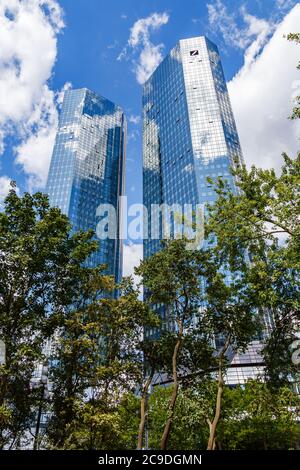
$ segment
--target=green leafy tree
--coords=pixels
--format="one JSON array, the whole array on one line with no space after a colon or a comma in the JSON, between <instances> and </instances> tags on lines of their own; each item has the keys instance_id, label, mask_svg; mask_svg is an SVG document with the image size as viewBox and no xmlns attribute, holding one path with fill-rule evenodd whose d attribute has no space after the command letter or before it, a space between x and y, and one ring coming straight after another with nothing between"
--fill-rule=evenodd
<instances>
[{"instance_id":1,"label":"green leafy tree","mask_svg":"<svg viewBox=\"0 0 300 470\"><path fill-rule=\"evenodd\" d=\"M265 365L265 377L270 385L278 387L290 383L292 377L296 378L299 371L299 366L292 361L292 350L291 346L298 337L300 324L300 319L299 315L300 309L299 274L299 270L296 263L289 261L287 267L286 258L287 254L285 248L274 244L265 248L265 255L262 259L258 256L254 257L246 275L249 288L249 301L262 312L266 313L266 324L270 325L264 340L263 354Z\"/></svg>"},{"instance_id":2,"label":"green leafy tree","mask_svg":"<svg viewBox=\"0 0 300 470\"><path fill-rule=\"evenodd\" d=\"M230 281L226 280L226 276L224 272L226 265L220 265L218 270L217 259L212 255L210 262L207 266L206 277L206 305L201 317L199 324L201 329L206 328L211 334L211 340L215 345L215 350L213 355L217 363L217 387L215 404L215 408L213 414L207 417L210 433L208 441L207 450L213 450L216 446L216 434L222 410L222 398L225 385L224 377L224 373L229 362L228 354L244 352L260 330L260 323L255 309L249 300L247 293L247 283L242 273L235 273L231 272Z\"/></svg>"},{"instance_id":3,"label":"green leafy tree","mask_svg":"<svg viewBox=\"0 0 300 470\"><path fill-rule=\"evenodd\" d=\"M179 391L177 400L177 404L174 413L172 431L169 436L168 445L168 450L190 450L205 449L207 444L208 434L207 424L204 416L202 413L202 403L189 393L191 389L182 387ZM167 387L155 386L149 400L149 425L148 429L149 439L149 449L157 449L160 447L160 441L168 414L168 407L171 395L173 391L173 385Z\"/></svg>"},{"instance_id":4,"label":"green leafy tree","mask_svg":"<svg viewBox=\"0 0 300 470\"><path fill-rule=\"evenodd\" d=\"M288 387L281 387L274 392L266 384L256 380L250 380L245 385L234 388L224 387L223 410L217 430L216 439L217 448L221 450L284 450L298 448L300 439L299 421L299 397ZM171 450L206 450L209 433L207 425L207 416L214 414L217 383L207 376L204 380L200 380L192 386L181 388L178 395L178 401L174 415L174 423L167 447ZM165 387L155 386L149 400L149 418L148 429L150 450L159 448L161 436L168 413L168 405L173 386ZM127 419L128 423L131 412ZM127 432L131 433L129 427Z\"/></svg>"},{"instance_id":5,"label":"green leafy tree","mask_svg":"<svg viewBox=\"0 0 300 470\"><path fill-rule=\"evenodd\" d=\"M263 383L255 380L251 380L246 383L244 388L240 387L227 391L226 399L228 412L225 417L221 422L219 427L218 438L222 449L239 450L285 450L294 449L298 447L300 440L299 418L300 406L299 396L293 392L290 388L285 386L281 387L276 390L270 388L267 383Z\"/></svg>"},{"instance_id":6,"label":"green leafy tree","mask_svg":"<svg viewBox=\"0 0 300 470\"><path fill-rule=\"evenodd\" d=\"M208 368L211 358L210 347L204 332L197 334L193 330L194 323L199 311L199 307L205 296L201 278L205 271L205 264L206 255L201 250L186 250L186 240L174 240L166 243L162 250L142 262L136 270L136 274L140 275L147 294L146 298L149 305L164 304L166 318L164 322L164 327L167 331L164 335L166 347L165 351L166 357L170 356L169 366L164 370L172 373L173 387L169 402L168 413L160 444L162 450L166 449L173 422L175 408L180 385L179 374L184 374L187 370L191 372L200 368Z\"/></svg>"},{"instance_id":7,"label":"green leafy tree","mask_svg":"<svg viewBox=\"0 0 300 470\"><path fill-rule=\"evenodd\" d=\"M299 313L300 223L299 225L300 153L294 161L285 155L281 173L277 176L274 170L262 170L252 167L249 172L244 165L233 170L240 192L236 196L226 183L219 178L216 189L218 196L216 204L210 207L210 218L207 225L207 231L216 235L217 240L216 250L222 260L227 260L230 270L237 269L241 271L248 289L248 299L268 320L269 328L265 342L264 354L267 378L278 385L289 379L291 373L298 371L292 362L290 346L297 337L300 321Z\"/></svg>"},{"instance_id":8,"label":"green leafy tree","mask_svg":"<svg viewBox=\"0 0 300 470\"><path fill-rule=\"evenodd\" d=\"M137 443L137 449L140 450L143 448L145 427L148 416L148 400L149 390L154 378L155 374L163 370L166 366L168 360L169 352L167 349L168 345L165 335L161 335L155 340L145 337L146 331L143 331L143 339L140 344L140 357L142 360L141 368L143 371L143 380L140 386L140 419ZM153 328L157 329L161 323L158 317L156 321L152 326ZM150 325L148 325L149 330Z\"/></svg>"},{"instance_id":9,"label":"green leafy tree","mask_svg":"<svg viewBox=\"0 0 300 470\"><path fill-rule=\"evenodd\" d=\"M245 165L235 167L232 171L239 189L239 195L234 194L227 182L219 178L215 182L210 178L210 184L215 184L215 188L218 198L216 203L210 207L210 217L206 232L215 234L218 241L218 248L224 254L230 257L231 264L235 267L238 261L245 264L249 261L245 256L246 249L250 256L259 254L263 258L266 242L273 243L278 239L274 235L281 236L286 250L286 263L299 263L300 228L299 223L300 199L299 195L300 165L300 154L293 160L284 154L284 163L280 174L276 175L274 169L266 170L259 169L254 166L248 171Z\"/></svg>"},{"instance_id":10,"label":"green leafy tree","mask_svg":"<svg viewBox=\"0 0 300 470\"><path fill-rule=\"evenodd\" d=\"M120 424L122 431L120 437L118 441L118 449L127 449L131 450L136 449L137 445L138 433L140 425L141 418L140 414L141 404L141 400L140 396L136 393L131 393L129 392L123 396L118 406L118 415L120 420Z\"/></svg>"},{"instance_id":11,"label":"green leafy tree","mask_svg":"<svg viewBox=\"0 0 300 470\"><path fill-rule=\"evenodd\" d=\"M39 391L31 387L33 374L37 364L43 361L43 349L46 342L61 323L65 310L78 286L77 274L83 261L95 250L96 246L90 233L77 233L71 237L69 220L58 209L49 207L47 196L40 193L32 195L25 193L23 197L18 197L14 184L4 204L4 210L0 214L0 338L4 341L6 348L6 363L0 366L0 427L1 431L0 446L14 448L20 446L22 440L30 428L35 417L37 401L40 395Z\"/></svg>"},{"instance_id":12,"label":"green leafy tree","mask_svg":"<svg viewBox=\"0 0 300 470\"><path fill-rule=\"evenodd\" d=\"M272 169L264 170L252 166L250 170L236 162L232 171L238 188L238 194L234 194L228 184L219 177L217 181L209 180L215 186L218 197L217 202L209 208L210 216L206 229L207 234L215 234L217 241L217 249L220 256L229 261L231 269L241 269L249 286L249 300L267 318L265 345L263 352L266 365L266 378L278 387L291 380L292 375L297 374L297 365L293 364L291 346L299 334L300 320L299 310L300 228L299 220L300 210L300 153L293 159L284 153L282 171L277 173ZM299 33L290 33L287 39L300 44ZM299 106L293 109L292 119L299 119Z\"/></svg>"},{"instance_id":13,"label":"green leafy tree","mask_svg":"<svg viewBox=\"0 0 300 470\"><path fill-rule=\"evenodd\" d=\"M75 293L71 303L66 307L62 324L54 337L52 347L54 351L50 359L49 379L51 383L50 417L47 427L47 436L48 442L55 447L62 448L70 443L70 435L77 432L73 427L74 421L80 417L82 422L87 422L88 409L83 400L95 374L101 352L100 341L104 326L101 322L101 311L99 314L100 296L109 295L114 290L114 283L112 278L103 275L99 268L86 270L83 266L80 277L79 292ZM108 299L102 302L109 302Z\"/></svg>"},{"instance_id":14,"label":"green leafy tree","mask_svg":"<svg viewBox=\"0 0 300 470\"><path fill-rule=\"evenodd\" d=\"M96 278L91 277L91 284L84 280L77 303L73 302L65 316L64 326L57 341L56 354L53 358L53 364L51 368L52 398L50 405L50 417L47 428L48 446L63 449L77 448L82 449L116 449L120 445L122 431L118 408L129 392L137 389L142 382L142 370L143 360L141 347L143 327L156 324L156 317L138 298L138 292L134 289L131 280L125 281L119 288L120 295L118 299L109 296L109 292L115 289L112 279L96 273Z\"/></svg>"}]
</instances>

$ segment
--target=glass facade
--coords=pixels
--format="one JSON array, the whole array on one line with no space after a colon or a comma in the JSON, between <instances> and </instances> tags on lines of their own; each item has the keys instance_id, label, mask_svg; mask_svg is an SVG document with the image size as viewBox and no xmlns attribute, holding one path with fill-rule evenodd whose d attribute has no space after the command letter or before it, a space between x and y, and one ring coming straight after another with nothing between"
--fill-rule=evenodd
<instances>
[{"instance_id":1,"label":"glass facade","mask_svg":"<svg viewBox=\"0 0 300 470\"><path fill-rule=\"evenodd\" d=\"M144 85L143 92L143 196L148 215L148 237L144 242L144 259L160 249L160 240L151 239L152 224L157 224L157 220L151 220L151 204L180 204L205 205L214 201L217 196L207 181L207 177L216 178L220 176L227 180L234 192L237 190L230 169L236 158L243 163L242 153L222 66L217 46L205 37L196 37L179 41L162 62ZM164 319L166 314L162 305L155 306ZM162 236L161 221L159 229ZM156 334L150 331L148 335Z\"/></svg>"},{"instance_id":2,"label":"glass facade","mask_svg":"<svg viewBox=\"0 0 300 470\"><path fill-rule=\"evenodd\" d=\"M160 240L151 240L151 204L206 204L214 201L216 195L205 179L209 176L213 178L219 176L226 178L235 191L235 185L229 170L235 156L242 162L242 154L219 54L216 46L205 37L198 37L179 41L145 84L143 91L143 189L144 203L148 211L148 238L144 243L144 257L148 257L160 248Z\"/></svg>"},{"instance_id":3,"label":"glass facade","mask_svg":"<svg viewBox=\"0 0 300 470\"><path fill-rule=\"evenodd\" d=\"M74 231L91 229L95 232L98 221L97 209L100 204L112 204L116 210L118 221L117 231L119 231L120 216L119 197L123 195L124 186L126 120L122 109L110 101L85 88L76 90L69 90L65 92L48 178L46 191L49 195L50 204L60 208L69 218ZM115 239L99 240L99 249L88 259L87 264L92 267L103 263L108 266L107 272L119 280L122 272L122 248L118 232Z\"/></svg>"}]
</instances>

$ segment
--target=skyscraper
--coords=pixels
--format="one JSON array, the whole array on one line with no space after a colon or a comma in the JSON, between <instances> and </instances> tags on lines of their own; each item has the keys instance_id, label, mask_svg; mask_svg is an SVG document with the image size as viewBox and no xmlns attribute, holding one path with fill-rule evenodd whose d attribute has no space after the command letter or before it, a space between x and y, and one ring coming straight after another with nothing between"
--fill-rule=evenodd
<instances>
[{"instance_id":1,"label":"skyscraper","mask_svg":"<svg viewBox=\"0 0 300 470\"><path fill-rule=\"evenodd\" d=\"M150 235L151 221L150 204L202 204L211 203L215 198L215 194L207 182L206 177L225 176L234 189L234 182L229 170L236 155L242 162L242 154L219 54L216 46L205 37L197 37L180 41L170 52L144 85L143 94L143 184L144 204L148 210L148 229ZM150 236L144 243L144 256L147 257L158 249L160 244L159 240L151 240Z\"/></svg>"},{"instance_id":2,"label":"skyscraper","mask_svg":"<svg viewBox=\"0 0 300 470\"><path fill-rule=\"evenodd\" d=\"M143 90L143 196L148 215L148 237L144 242L144 257L146 258L160 249L160 239L151 239L151 230L153 224L157 224L157 220L151 220L151 204L190 205L213 203L217 196L207 181L207 177L215 178L220 176L227 180L233 190L236 191L234 179L229 171L236 157L243 162L241 148L217 46L205 37L196 37L179 41L157 68L145 84ZM251 350L251 354L258 364L256 353L259 346L255 343ZM245 375L252 375L253 369L250 365ZM243 360L235 360L238 369ZM250 352L244 362L250 362Z\"/></svg>"},{"instance_id":3,"label":"skyscraper","mask_svg":"<svg viewBox=\"0 0 300 470\"><path fill-rule=\"evenodd\" d=\"M85 88L76 90L69 90L65 92L48 178L46 191L49 195L50 204L60 208L69 218L74 231L91 229L95 231L98 220L97 209L100 204L112 204L116 210L117 220L116 239L110 239L100 240L99 250L93 254L87 262L90 267L105 263L108 267L107 272L119 280L121 276L122 254L122 247L119 238L119 225L120 217L119 196L123 195L124 185L125 153L126 121L122 109L110 101Z\"/></svg>"}]
</instances>

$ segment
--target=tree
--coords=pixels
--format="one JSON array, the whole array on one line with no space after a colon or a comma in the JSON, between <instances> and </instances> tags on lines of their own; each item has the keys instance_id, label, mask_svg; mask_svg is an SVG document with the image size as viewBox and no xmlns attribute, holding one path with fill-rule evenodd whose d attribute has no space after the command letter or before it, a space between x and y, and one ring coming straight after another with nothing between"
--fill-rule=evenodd
<instances>
[{"instance_id":1,"label":"tree","mask_svg":"<svg viewBox=\"0 0 300 470\"><path fill-rule=\"evenodd\" d=\"M167 342L164 335L160 335L156 340L144 338L147 332L143 331L144 337L140 344L141 355L140 356L143 362L140 367L143 371L143 379L140 388L140 419L137 444L137 449L139 450L143 449L143 444L146 421L148 416L148 398L149 390L155 375L165 368L168 359ZM160 324L159 317L153 327L158 328Z\"/></svg>"},{"instance_id":2,"label":"tree","mask_svg":"<svg viewBox=\"0 0 300 470\"><path fill-rule=\"evenodd\" d=\"M244 352L260 330L260 321L256 314L256 309L249 300L247 280L241 272L229 272L228 266L215 255L215 250L206 250L207 258L205 277L206 287L205 306L202 312L200 312L198 326L202 332L205 330L210 334L211 343L214 344L213 357L216 361L217 386L214 412L206 417L210 432L207 447L208 451L216 448L216 440L217 428L222 412L222 398L225 385L224 378L224 373L233 353Z\"/></svg>"},{"instance_id":3,"label":"tree","mask_svg":"<svg viewBox=\"0 0 300 470\"><path fill-rule=\"evenodd\" d=\"M47 340L61 323L65 310L78 286L77 275L82 263L96 248L97 244L92 239L92 233L78 233L71 236L69 220L56 208L50 208L47 197L39 192L33 195L25 193L23 197L18 197L14 184L4 204L4 210L0 214L0 336L6 347L6 363L0 367L0 403L1 417L0 421L1 433L0 447L18 447L30 429L35 416L36 404L40 395L39 391L31 387L33 374L37 364L43 362L43 349Z\"/></svg>"},{"instance_id":4,"label":"tree","mask_svg":"<svg viewBox=\"0 0 300 470\"><path fill-rule=\"evenodd\" d=\"M217 448L221 450L274 450L295 449L299 445L300 433L298 421L299 420L300 404L299 398L289 387L281 387L275 392L269 388L267 384L256 380L250 380L244 385L233 388L225 387L223 397L224 405L216 436ZM180 389L178 396L178 403L174 416L174 425L168 444L169 449L174 450L182 449L187 450L202 450L206 448L209 435L206 422L207 416L214 412L217 383L208 377L190 387ZM155 387L149 401L150 408L149 419L149 442L152 449L158 448L161 434L167 416L169 399L172 392L172 387Z\"/></svg>"},{"instance_id":5,"label":"tree","mask_svg":"<svg viewBox=\"0 0 300 470\"><path fill-rule=\"evenodd\" d=\"M244 387L238 387L232 390L228 390L225 399L227 402L227 412L225 417L220 424L219 430L218 439L221 444L222 449L243 450L284 450L295 449L299 445L300 433L298 421L299 420L300 406L299 396L292 391L288 386L281 387L276 390L270 389L267 383L264 383L257 380L251 380L246 383Z\"/></svg>"},{"instance_id":6,"label":"tree","mask_svg":"<svg viewBox=\"0 0 300 470\"><path fill-rule=\"evenodd\" d=\"M273 385L280 386L284 382L288 382L297 370L291 359L292 353L290 347L299 334L300 320L299 312L300 300L299 290L300 246L300 226L299 222L300 206L300 153L293 159L284 153L282 170L277 174L273 169L263 170L252 166L249 172L244 165L239 166L237 160L232 170L238 189L238 194L233 193L227 182L220 178L215 182L210 178L210 183L215 185L218 198L215 204L209 208L210 217L206 227L207 234L215 234L217 241L217 250L224 259L229 259L230 268L243 270L249 286L249 299L267 319L265 345L263 352L266 365L266 377ZM299 44L300 38L298 34L288 34L288 39ZM299 119L299 106L293 109L292 119Z\"/></svg>"},{"instance_id":7,"label":"tree","mask_svg":"<svg viewBox=\"0 0 300 470\"><path fill-rule=\"evenodd\" d=\"M249 262L244 255L246 249L250 256L259 254L263 257L266 242L275 242L279 238L274 235L280 236L286 249L286 262L299 263L299 251L300 237L299 214L300 209L299 204L300 152L294 160L283 154L284 160L281 172L278 176L273 169L267 170L258 169L254 166L248 171L245 165L239 166L232 170L239 191L237 195L233 192L227 182L219 178L215 181L210 179L210 184L215 184L215 188L218 198L215 204L209 207L210 217L207 227L207 233L214 233L219 241L218 247L225 254L229 255L233 265L233 261L238 259L241 264ZM221 243L226 239L226 244Z\"/></svg>"},{"instance_id":8,"label":"tree","mask_svg":"<svg viewBox=\"0 0 300 470\"><path fill-rule=\"evenodd\" d=\"M120 437L118 441L118 449L129 449L131 450L136 449L137 445L136 446L141 417L140 416L141 400L137 393L126 393L122 398L119 404L118 409L118 414L122 431Z\"/></svg>"},{"instance_id":9,"label":"tree","mask_svg":"<svg viewBox=\"0 0 300 470\"><path fill-rule=\"evenodd\" d=\"M184 386L179 390L176 407L174 413L172 432L170 434L168 442L168 450L190 450L205 449L207 444L208 436L207 426L205 418L202 413L202 407L197 395L192 395L190 387L186 388ZM149 399L149 445L150 449L155 449L159 448L162 434L168 414L168 406L173 389L172 385L165 387L156 385Z\"/></svg>"},{"instance_id":10,"label":"tree","mask_svg":"<svg viewBox=\"0 0 300 470\"><path fill-rule=\"evenodd\" d=\"M300 169L300 153L294 161L285 155L281 174L276 175L274 170L262 170L252 167L249 172L245 166L233 170L240 191L236 196L225 182L219 179L217 185L218 198L215 205L210 207L210 218L207 225L207 232L216 234L217 241L216 249L223 260L227 259L231 270L238 269L243 273L245 281L248 285L249 300L268 320L271 327L265 340L264 356L266 364L266 374L268 379L279 384L288 379L295 368L292 363L290 346L297 335L300 320L299 313L300 299L299 295L300 241L299 207Z\"/></svg>"},{"instance_id":11,"label":"tree","mask_svg":"<svg viewBox=\"0 0 300 470\"><path fill-rule=\"evenodd\" d=\"M48 446L63 449L77 448L84 449L116 449L122 433L122 428L118 410L129 392L136 390L142 381L142 368L143 360L140 346L142 342L141 336L144 326L153 326L157 324L157 318L138 298L138 293L134 288L131 280L126 280L118 289L121 295L116 299L109 296L109 292L116 288L110 279L95 273L97 278L92 278L90 283L85 279L80 290L81 294L77 301L72 303L65 317L64 326L57 341L56 351L51 369L52 391L53 396L50 405L51 414L47 428Z\"/></svg>"},{"instance_id":12,"label":"tree","mask_svg":"<svg viewBox=\"0 0 300 470\"><path fill-rule=\"evenodd\" d=\"M170 399L167 418L161 440L160 446L162 450L166 449L173 421L175 408L179 389L179 373L192 372L192 364L196 369L207 368L211 358L210 347L204 332L196 335L193 331L194 322L197 316L201 302L203 302L205 295L201 278L205 269L205 253L199 250L186 250L186 240L174 240L166 243L163 249L141 263L135 272L142 278L142 282L147 292L146 301L151 306L163 303L165 315L164 324L166 345L166 355L171 350L171 371L173 382L173 387Z\"/></svg>"},{"instance_id":13,"label":"tree","mask_svg":"<svg viewBox=\"0 0 300 470\"><path fill-rule=\"evenodd\" d=\"M296 262L293 267L293 260L286 262L286 248L274 244L265 247L265 255L263 259L257 256L253 258L246 275L249 287L249 301L261 311L266 313L267 326L270 323L268 334L265 335L263 353L265 365L265 378L272 386L279 387L291 382L291 377L296 377L299 371L297 364L293 364L291 346L298 336L300 321L299 313L300 309L299 272Z\"/></svg>"},{"instance_id":14,"label":"tree","mask_svg":"<svg viewBox=\"0 0 300 470\"><path fill-rule=\"evenodd\" d=\"M89 410L84 400L96 371L100 355L104 351L100 344L101 336L105 328L100 319L99 306L101 302L109 302L109 299L101 301L100 297L111 294L115 288L113 279L108 276L104 276L99 268L86 270L83 266L80 277L79 291L75 293L70 304L66 307L61 327L56 333L52 347L54 351L50 358L49 380L51 384L50 418L47 424L47 441L54 447L61 448L70 445L70 436L78 431L74 426L79 417L81 422L88 422Z\"/></svg>"}]
</instances>

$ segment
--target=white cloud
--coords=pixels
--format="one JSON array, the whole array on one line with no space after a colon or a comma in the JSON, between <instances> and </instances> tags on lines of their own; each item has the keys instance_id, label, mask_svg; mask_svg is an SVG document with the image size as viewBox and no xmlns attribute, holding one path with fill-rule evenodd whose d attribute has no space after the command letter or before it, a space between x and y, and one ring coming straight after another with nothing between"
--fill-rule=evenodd
<instances>
[{"instance_id":1,"label":"white cloud","mask_svg":"<svg viewBox=\"0 0 300 470\"><path fill-rule=\"evenodd\" d=\"M4 200L8 194L11 187L10 182L11 184L11 180L9 177L5 176L0 176L0 210L3 206L3 204ZM17 193L19 192L18 188L16 188Z\"/></svg>"},{"instance_id":2,"label":"white cloud","mask_svg":"<svg viewBox=\"0 0 300 470\"><path fill-rule=\"evenodd\" d=\"M138 51L139 55L138 60L134 62L134 70L138 83L142 84L146 81L162 60L162 52L164 45L162 44L154 45L150 39L150 33L157 30L162 26L168 23L169 19L169 15L165 12L161 13L154 13L145 18L142 18L136 21L130 30L130 34L127 45L123 50L118 57L118 60L124 59L127 55L129 47L134 53Z\"/></svg>"},{"instance_id":3,"label":"white cloud","mask_svg":"<svg viewBox=\"0 0 300 470\"><path fill-rule=\"evenodd\" d=\"M226 7L221 0L215 0L214 3L207 4L208 12L208 17L210 28L212 32L219 32L221 33L226 44L236 47L243 48L246 46L245 39L242 34L236 23L234 15L229 14Z\"/></svg>"},{"instance_id":4,"label":"white cloud","mask_svg":"<svg viewBox=\"0 0 300 470\"><path fill-rule=\"evenodd\" d=\"M259 55L253 53L253 42L246 51L244 65L235 77L229 82L228 87L245 158L247 164L254 164L265 168L272 167L279 168L282 163L281 153L286 150L292 157L299 148L300 122L286 119L291 113L293 96L300 93L300 75L296 68L299 58L299 46L287 41L283 36L291 32L298 31L300 22L300 5L298 4L288 13L281 23L277 25L276 30ZM251 60L246 59L251 56Z\"/></svg>"},{"instance_id":5,"label":"white cloud","mask_svg":"<svg viewBox=\"0 0 300 470\"><path fill-rule=\"evenodd\" d=\"M256 57L261 51L271 34L274 29L274 24L263 19L256 18L255 16L251 15L243 8L242 9L243 18L247 26L244 32L245 40L250 40L255 37L255 39L249 46L246 51L244 59L245 61L245 65L250 65L254 61Z\"/></svg>"},{"instance_id":6,"label":"white cloud","mask_svg":"<svg viewBox=\"0 0 300 470\"><path fill-rule=\"evenodd\" d=\"M138 130L137 129L133 129L132 131L128 133L127 138L128 143L130 141L136 141L138 138L140 134Z\"/></svg>"},{"instance_id":7,"label":"white cloud","mask_svg":"<svg viewBox=\"0 0 300 470\"><path fill-rule=\"evenodd\" d=\"M278 9L280 12L290 10L297 2L297 0L276 0L276 5Z\"/></svg>"},{"instance_id":8,"label":"white cloud","mask_svg":"<svg viewBox=\"0 0 300 470\"><path fill-rule=\"evenodd\" d=\"M27 182L29 191L33 191L36 188L43 188L46 183L50 161L55 140L58 122L58 116L57 107L61 105L63 100L64 91L70 88L71 85L68 81L60 92L55 93L46 85L40 102L35 108L26 126L26 138L15 148L16 162L21 165L24 171L28 176Z\"/></svg>"},{"instance_id":9,"label":"white cloud","mask_svg":"<svg viewBox=\"0 0 300 470\"><path fill-rule=\"evenodd\" d=\"M158 13L154 13L145 18L140 19L136 21L130 31L130 37L128 42L131 47L135 47L141 43L145 43L149 42L150 32L152 30L157 30L163 25L167 23L169 19L169 15L165 12L160 14Z\"/></svg>"},{"instance_id":10,"label":"white cloud","mask_svg":"<svg viewBox=\"0 0 300 470\"><path fill-rule=\"evenodd\" d=\"M4 152L5 148L4 143L5 134L3 130L0 127L0 157Z\"/></svg>"},{"instance_id":11,"label":"white cloud","mask_svg":"<svg viewBox=\"0 0 300 470\"><path fill-rule=\"evenodd\" d=\"M49 89L47 82L51 76L57 53L57 35L64 26L62 10L56 0L1 0L0 9L0 133L3 139L10 133L21 139L20 145L15 148L17 161L29 177L29 185L31 189L37 186L42 186L45 182L57 120L56 101L57 95Z\"/></svg>"},{"instance_id":12,"label":"white cloud","mask_svg":"<svg viewBox=\"0 0 300 470\"><path fill-rule=\"evenodd\" d=\"M136 78L139 84L144 84L145 82L150 76L161 62L163 57L161 52L163 47L162 44L155 46L151 43L145 45L140 54L139 61L136 66Z\"/></svg>"},{"instance_id":13,"label":"white cloud","mask_svg":"<svg viewBox=\"0 0 300 470\"><path fill-rule=\"evenodd\" d=\"M138 115L130 115L129 118L129 122L130 122L134 124L139 124L141 119L142 118Z\"/></svg>"},{"instance_id":14,"label":"white cloud","mask_svg":"<svg viewBox=\"0 0 300 470\"><path fill-rule=\"evenodd\" d=\"M129 276L133 276L135 284L138 284L139 280L138 276L134 275L134 268L139 266L140 263L143 258L143 244L135 244L132 243L128 244L123 244L123 277Z\"/></svg>"},{"instance_id":15,"label":"white cloud","mask_svg":"<svg viewBox=\"0 0 300 470\"><path fill-rule=\"evenodd\" d=\"M115 40L114 39L113 43L112 43L108 45L107 44L107 49L114 49L119 45L119 41Z\"/></svg>"},{"instance_id":16,"label":"white cloud","mask_svg":"<svg viewBox=\"0 0 300 470\"><path fill-rule=\"evenodd\" d=\"M57 113L55 105L55 97L53 92L45 84L43 93L40 102L36 106L31 116L29 121L26 125L26 136L22 142L15 148L16 162L21 165L28 177L28 188L30 191L36 188L44 186L46 181L49 167L50 158L54 143L57 126ZM37 129L30 131L35 127L37 123Z\"/></svg>"},{"instance_id":17,"label":"white cloud","mask_svg":"<svg viewBox=\"0 0 300 470\"><path fill-rule=\"evenodd\" d=\"M245 59L250 62L254 59L266 42L274 27L274 22L271 20L261 19L249 14L244 6L230 14L221 0L215 0L215 2L207 5L210 30L214 33L220 33L224 40L225 44L235 48L244 49L249 46L248 55ZM243 26L238 26L237 17L241 17Z\"/></svg>"},{"instance_id":18,"label":"white cloud","mask_svg":"<svg viewBox=\"0 0 300 470\"><path fill-rule=\"evenodd\" d=\"M72 83L70 82L66 82L62 88L62 89L57 92L56 95L56 102L59 107L61 106L63 102L64 96L65 91L66 91L72 88Z\"/></svg>"}]
</instances>

